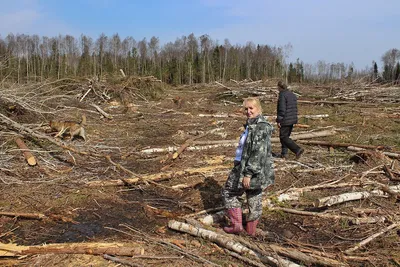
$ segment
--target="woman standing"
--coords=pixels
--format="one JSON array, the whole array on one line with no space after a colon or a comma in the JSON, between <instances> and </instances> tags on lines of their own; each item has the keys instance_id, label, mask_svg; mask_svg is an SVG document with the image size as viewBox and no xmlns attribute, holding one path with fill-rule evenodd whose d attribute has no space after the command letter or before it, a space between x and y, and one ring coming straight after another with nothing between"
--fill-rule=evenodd
<instances>
[{"instance_id":1,"label":"woman standing","mask_svg":"<svg viewBox=\"0 0 400 267\"><path fill-rule=\"evenodd\" d=\"M257 98L246 98L243 103L247 120L244 131L240 138L234 162L234 166L229 175L222 192L222 197L229 216L231 221L231 227L224 227L224 231L228 233L238 233L243 231L242 218L242 203L240 200L241 195L245 192L249 209L249 213L247 217L246 230L249 235L255 235L256 227L262 214L262 192L266 187L274 182L274 172L272 158L271 143L270 139L273 131L273 127L262 115L262 110L260 102Z\"/></svg>"}]
</instances>

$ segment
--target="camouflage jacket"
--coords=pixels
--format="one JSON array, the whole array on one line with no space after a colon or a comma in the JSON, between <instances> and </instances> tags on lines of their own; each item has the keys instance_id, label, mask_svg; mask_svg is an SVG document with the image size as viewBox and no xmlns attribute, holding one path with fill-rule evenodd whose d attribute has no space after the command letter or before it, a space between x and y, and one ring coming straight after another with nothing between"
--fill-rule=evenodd
<instances>
[{"instance_id":1,"label":"camouflage jacket","mask_svg":"<svg viewBox=\"0 0 400 267\"><path fill-rule=\"evenodd\" d=\"M245 176L251 176L250 189L263 189L274 182L275 178L272 156L271 138L273 127L262 115L260 115L254 119L250 119L247 121L248 135L243 148L242 157L240 163L240 175L238 187L242 189L242 181Z\"/></svg>"}]
</instances>

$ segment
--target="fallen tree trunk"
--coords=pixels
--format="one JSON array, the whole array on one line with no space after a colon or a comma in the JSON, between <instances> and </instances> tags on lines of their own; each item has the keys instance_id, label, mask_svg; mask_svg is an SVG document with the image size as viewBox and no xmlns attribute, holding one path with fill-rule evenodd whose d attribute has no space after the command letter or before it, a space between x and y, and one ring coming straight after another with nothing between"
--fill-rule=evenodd
<instances>
[{"instance_id":1,"label":"fallen tree trunk","mask_svg":"<svg viewBox=\"0 0 400 267\"><path fill-rule=\"evenodd\" d=\"M211 144L202 146L193 146L185 147L185 150L190 151L197 151L206 150L214 148L225 147L230 147L235 146L237 145L237 141L233 142L232 140L224 140L220 142L222 143ZM147 154L158 153L163 153L167 152L170 153L178 150L180 148L178 147L166 147L164 148L154 148L144 149L139 152L142 153ZM194 144L198 141L193 141L193 145ZM216 141L212 141L210 142L214 142ZM203 142L208 142L206 141L205 141Z\"/></svg>"},{"instance_id":2,"label":"fallen tree trunk","mask_svg":"<svg viewBox=\"0 0 400 267\"><path fill-rule=\"evenodd\" d=\"M321 104L336 105L353 104L354 104L354 102L348 101L333 101L317 100L313 101L307 100L297 100L298 103L309 104Z\"/></svg>"},{"instance_id":3,"label":"fallen tree trunk","mask_svg":"<svg viewBox=\"0 0 400 267\"><path fill-rule=\"evenodd\" d=\"M336 134L336 130L323 130L325 131L316 132L312 132L301 134L295 134L291 135L291 139L293 140L310 139L310 138L323 137L330 136ZM220 141L194 141L193 144L200 145L225 144L233 144L237 145L238 141L239 140L222 140ZM270 139L272 143L280 143L280 141L278 137L274 137Z\"/></svg>"},{"instance_id":4,"label":"fallen tree trunk","mask_svg":"<svg viewBox=\"0 0 400 267\"><path fill-rule=\"evenodd\" d=\"M291 188L285 192L280 194L276 194L277 196L277 200L281 202L285 201L289 201L296 200L305 192L309 192L313 190L323 189L340 188L347 187L360 186L360 182L351 182L349 183L340 183L336 184L334 183L322 184L304 187L302 188ZM362 185L372 184L374 183L367 182Z\"/></svg>"},{"instance_id":5,"label":"fallen tree trunk","mask_svg":"<svg viewBox=\"0 0 400 267\"><path fill-rule=\"evenodd\" d=\"M206 141L196 141L190 142L196 146L191 146L185 147L185 150L191 151L202 150L210 149L220 147L228 147L237 146L239 140L228 140ZM325 130L318 132L313 132L301 134L293 134L291 137L292 140L308 139L313 138L329 136L337 134L335 130ZM138 153L143 153L147 154L168 152L170 153L178 150L180 147L174 147L170 147L160 148L155 148L143 149ZM279 137L274 137L270 139L272 143L280 143Z\"/></svg>"},{"instance_id":6,"label":"fallen tree trunk","mask_svg":"<svg viewBox=\"0 0 400 267\"><path fill-rule=\"evenodd\" d=\"M109 254L119 256L127 256L144 255L144 249L139 244L123 243L72 243L50 244L39 246L21 246L14 244L8 244L0 243L0 257L15 257L23 255L50 254L50 253L59 254L83 254L98 255Z\"/></svg>"},{"instance_id":7,"label":"fallen tree trunk","mask_svg":"<svg viewBox=\"0 0 400 267\"><path fill-rule=\"evenodd\" d=\"M298 118L304 118L313 119L328 118L329 116L329 114L318 114L314 115L298 115ZM274 121L276 120L276 116L274 115L265 115L264 117L268 120Z\"/></svg>"},{"instance_id":8,"label":"fallen tree trunk","mask_svg":"<svg viewBox=\"0 0 400 267\"><path fill-rule=\"evenodd\" d=\"M357 218L348 216L331 214L304 211L286 208L275 207L269 210L274 211L281 211L294 214L306 216L313 216L322 218L338 220L340 219L344 219L348 220L354 225L368 224L381 223L386 221L386 219L384 216L364 217Z\"/></svg>"},{"instance_id":9,"label":"fallen tree trunk","mask_svg":"<svg viewBox=\"0 0 400 267\"><path fill-rule=\"evenodd\" d=\"M209 240L223 247L240 254L246 254L260 259L261 261L269 264L274 263L279 266L290 267L294 267L301 266L287 260L278 260L270 256L262 256L245 246L240 243L236 242L229 238L224 235L219 234L215 232L201 228L192 226L192 225L172 220L168 222L168 227L174 230L183 232L199 237ZM262 259L265 257L266 259Z\"/></svg>"},{"instance_id":10,"label":"fallen tree trunk","mask_svg":"<svg viewBox=\"0 0 400 267\"><path fill-rule=\"evenodd\" d=\"M29 213L23 213L5 212L0 212L0 216L16 217L21 218L37 220L41 220L45 218L46 216L46 215L38 213L39 214Z\"/></svg>"},{"instance_id":11,"label":"fallen tree trunk","mask_svg":"<svg viewBox=\"0 0 400 267\"><path fill-rule=\"evenodd\" d=\"M384 146L363 145L361 144L342 143L338 143L326 141L308 140L300 140L299 143L311 145L316 145L334 147L346 147L346 148L350 146L355 147L363 148L368 149L380 150L384 149Z\"/></svg>"},{"instance_id":12,"label":"fallen tree trunk","mask_svg":"<svg viewBox=\"0 0 400 267\"><path fill-rule=\"evenodd\" d=\"M140 178L128 178L123 180L123 181L119 179L117 180L96 181L92 181L85 184L91 187L104 186L122 186L127 184L134 184L140 181L159 181L173 178L174 177L184 176L184 175L188 176L200 173L214 172L215 170L222 169L230 169L225 165L215 165L211 166L197 168L192 168L174 172L173 171L169 172L165 172L148 175L145 175Z\"/></svg>"},{"instance_id":13,"label":"fallen tree trunk","mask_svg":"<svg viewBox=\"0 0 400 267\"><path fill-rule=\"evenodd\" d=\"M192 225L172 220L168 222L168 227L172 229L190 234L194 236L201 237L209 240L223 247L238 253L241 254L248 254L257 257L257 254L253 251L239 243L235 242L231 239L225 236L212 231L197 227L192 226Z\"/></svg>"},{"instance_id":14,"label":"fallen tree trunk","mask_svg":"<svg viewBox=\"0 0 400 267\"><path fill-rule=\"evenodd\" d=\"M342 262L337 261L333 259L321 257L322 256L311 254L306 254L297 250L291 248L287 248L275 245L270 245L271 249L277 253L286 257L300 261L300 262L304 263L308 266L312 265L333 266L347 266L349 265Z\"/></svg>"},{"instance_id":15,"label":"fallen tree trunk","mask_svg":"<svg viewBox=\"0 0 400 267\"><path fill-rule=\"evenodd\" d=\"M383 151L378 151L381 153L391 158L400 159L400 154L396 153ZM367 149L363 148L354 146L350 146L346 148L348 149L346 150L358 152L360 151L364 151Z\"/></svg>"},{"instance_id":16,"label":"fallen tree trunk","mask_svg":"<svg viewBox=\"0 0 400 267\"><path fill-rule=\"evenodd\" d=\"M365 191L361 192L355 192L340 194L341 195L330 196L318 199L315 203L316 208L317 207L321 207L330 206L342 203L349 201L358 200L368 198L372 196L378 196L385 197L388 195L382 190L374 190L369 192ZM395 192L398 193L400 192L400 185L396 185L398 186L393 186L389 187L390 190Z\"/></svg>"},{"instance_id":17,"label":"fallen tree trunk","mask_svg":"<svg viewBox=\"0 0 400 267\"><path fill-rule=\"evenodd\" d=\"M27 161L27 163L31 166L35 166L37 163L35 158L31 152L30 152L28 148L24 142L21 138L16 138L15 141L18 146L23 152L24 157Z\"/></svg>"},{"instance_id":18,"label":"fallen tree trunk","mask_svg":"<svg viewBox=\"0 0 400 267\"><path fill-rule=\"evenodd\" d=\"M0 216L5 216L9 217L26 219L31 220L50 220L55 221L70 222L75 224L78 223L71 218L65 217L61 215L57 215L53 214L47 215L39 213L24 213L6 212L0 212Z\"/></svg>"}]
</instances>

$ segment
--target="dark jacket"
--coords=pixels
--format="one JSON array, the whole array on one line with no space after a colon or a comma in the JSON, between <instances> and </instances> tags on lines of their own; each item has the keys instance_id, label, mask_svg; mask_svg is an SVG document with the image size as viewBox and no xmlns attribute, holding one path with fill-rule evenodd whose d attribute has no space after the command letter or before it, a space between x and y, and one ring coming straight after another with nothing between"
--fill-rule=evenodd
<instances>
[{"instance_id":1,"label":"dark jacket","mask_svg":"<svg viewBox=\"0 0 400 267\"><path fill-rule=\"evenodd\" d=\"M287 89L279 91L279 95L277 107L277 117L276 122L281 124L283 126L287 126L295 124L298 122L298 118L297 113L298 113L297 106L297 98L295 94Z\"/></svg>"},{"instance_id":2,"label":"dark jacket","mask_svg":"<svg viewBox=\"0 0 400 267\"><path fill-rule=\"evenodd\" d=\"M240 163L240 176L238 186L242 187L243 178L246 176L251 176L250 189L263 189L274 182L275 177L274 174L274 170L272 158L271 136L274 127L261 115L253 119L247 120L248 134L243 148L242 157Z\"/></svg>"}]
</instances>

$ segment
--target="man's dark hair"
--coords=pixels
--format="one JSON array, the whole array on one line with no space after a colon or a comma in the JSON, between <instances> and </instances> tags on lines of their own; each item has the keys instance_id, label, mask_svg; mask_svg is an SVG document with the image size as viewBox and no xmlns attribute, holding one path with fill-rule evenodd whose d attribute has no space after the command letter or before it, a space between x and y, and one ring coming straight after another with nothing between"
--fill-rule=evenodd
<instances>
[{"instance_id":1,"label":"man's dark hair","mask_svg":"<svg viewBox=\"0 0 400 267\"><path fill-rule=\"evenodd\" d=\"M278 88L285 89L287 89L287 85L282 81L278 81L278 85L277 83Z\"/></svg>"}]
</instances>

